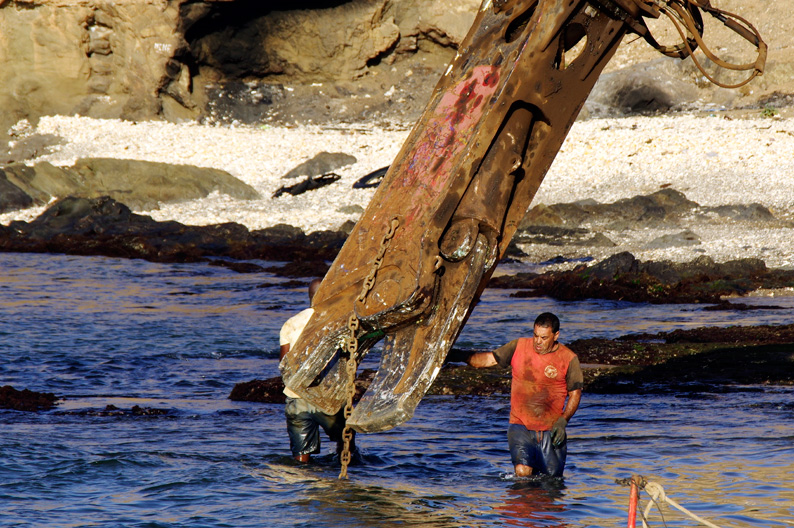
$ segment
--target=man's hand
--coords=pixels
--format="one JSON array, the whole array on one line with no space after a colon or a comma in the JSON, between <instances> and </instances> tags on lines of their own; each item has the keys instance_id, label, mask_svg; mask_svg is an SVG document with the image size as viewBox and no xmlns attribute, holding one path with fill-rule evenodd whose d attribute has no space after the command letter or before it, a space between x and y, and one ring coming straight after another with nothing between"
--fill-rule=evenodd
<instances>
[{"instance_id":1,"label":"man's hand","mask_svg":"<svg viewBox=\"0 0 794 528\"><path fill-rule=\"evenodd\" d=\"M566 438L566 432L567 420L561 416L554 423L551 429L551 437L552 443L555 447L559 447L565 442Z\"/></svg>"}]
</instances>

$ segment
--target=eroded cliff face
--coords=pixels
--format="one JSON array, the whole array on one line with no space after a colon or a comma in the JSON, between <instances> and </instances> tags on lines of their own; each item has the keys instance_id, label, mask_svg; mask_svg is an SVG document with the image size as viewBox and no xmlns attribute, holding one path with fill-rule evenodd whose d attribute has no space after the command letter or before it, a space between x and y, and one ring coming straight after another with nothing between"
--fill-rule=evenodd
<instances>
[{"instance_id":1,"label":"eroded cliff face","mask_svg":"<svg viewBox=\"0 0 794 528\"><path fill-rule=\"evenodd\" d=\"M101 0L34 0L0 2L0 58L5 66L0 72L0 103L5 113L3 125L46 114L78 114L105 118L144 119L199 119L206 114L208 101L230 86L245 87L255 104L259 88L259 103L285 91L283 86L357 81L364 77L393 74L392 67L401 61L414 61L432 71L447 62L466 33L480 2L473 0L412 0L292 1L289 8L270 8L275 3L246 1L139 0L120 2Z\"/></svg>"},{"instance_id":2,"label":"eroded cliff face","mask_svg":"<svg viewBox=\"0 0 794 528\"><path fill-rule=\"evenodd\" d=\"M167 89L190 93L190 76L186 66L174 58L186 49L186 42L176 29L179 25L179 6L171 2L152 0L136 2L84 1L39 1L28 2L5 2L0 10L0 59L4 65L0 73L0 104L14 119L53 113L80 114L105 117L147 118L158 114L162 110L161 93Z\"/></svg>"},{"instance_id":3,"label":"eroded cliff face","mask_svg":"<svg viewBox=\"0 0 794 528\"><path fill-rule=\"evenodd\" d=\"M0 133L21 119L53 114L78 114L102 118L192 120L207 122L325 122L389 119L411 122L418 116L435 84L467 32L481 0L293 0L289 2L237 0L0 0L0 116ZM643 90L659 100L657 85L673 85L671 78L691 88L662 94L675 104L757 105L791 105L794 40L784 5L724 0L720 6L737 12L757 25L770 47L767 73L740 91L715 91L692 65L662 58L644 42L628 38L606 71L661 60L664 64L641 67L637 76L596 87L592 108L625 105L628 100L648 98ZM735 47L716 32L716 51L730 59Z\"/></svg>"}]
</instances>

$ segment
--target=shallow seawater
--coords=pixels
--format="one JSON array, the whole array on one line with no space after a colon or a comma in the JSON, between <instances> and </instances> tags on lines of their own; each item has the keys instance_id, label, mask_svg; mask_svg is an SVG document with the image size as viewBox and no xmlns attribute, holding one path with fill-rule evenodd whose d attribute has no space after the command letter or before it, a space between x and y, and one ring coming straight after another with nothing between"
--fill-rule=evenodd
<instances>
[{"instance_id":1,"label":"shallow seawater","mask_svg":"<svg viewBox=\"0 0 794 528\"><path fill-rule=\"evenodd\" d=\"M471 526L582 527L625 526L629 489L615 481L638 473L662 485L671 499L720 526L791 526L794 521L794 389L753 385L725 393L690 395L584 395L579 411L569 427L569 460L563 480L518 480L512 475L505 435L509 403L508 397L425 397L412 420L388 432L358 436L362 458L349 469L350 480L338 481L339 464L327 441L313 464L299 467L290 458L282 405L232 402L227 397L235 383L277 375L278 329L289 316L306 306L306 291L270 274L239 274L209 265L164 265L132 260L46 255L0 254L0 384L55 393L65 398L54 411L31 414L0 409L0 526L205 527ZM491 348L526 331L528 321L539 311L554 310L563 319L563 340L711 325L790 323L790 309L711 313L690 305L656 306L596 301L565 303L544 299L512 299L506 291L487 290L457 345ZM675 510L663 506L666 526L698 526ZM133 415L135 406L163 411L161 415ZM649 517L649 526L664 526L656 508ZM786 299L759 299L758 303L791 303Z\"/></svg>"}]
</instances>

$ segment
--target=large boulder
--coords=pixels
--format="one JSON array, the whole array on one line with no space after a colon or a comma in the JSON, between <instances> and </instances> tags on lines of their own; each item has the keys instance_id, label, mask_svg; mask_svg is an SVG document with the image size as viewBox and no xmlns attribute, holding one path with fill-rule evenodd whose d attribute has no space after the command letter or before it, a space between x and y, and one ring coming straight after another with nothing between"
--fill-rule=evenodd
<instances>
[{"instance_id":1,"label":"large boulder","mask_svg":"<svg viewBox=\"0 0 794 528\"><path fill-rule=\"evenodd\" d=\"M45 205L54 198L74 197L93 198L108 196L136 210L148 210L157 209L160 203L173 203L203 198L215 191L240 199L256 199L261 197L255 189L226 172L218 169L135 160L100 158L78 159L72 167L57 167L44 161L32 166L13 164L0 169L0 190L7 186L8 190L0 200L0 213L37 205Z\"/></svg>"}]
</instances>

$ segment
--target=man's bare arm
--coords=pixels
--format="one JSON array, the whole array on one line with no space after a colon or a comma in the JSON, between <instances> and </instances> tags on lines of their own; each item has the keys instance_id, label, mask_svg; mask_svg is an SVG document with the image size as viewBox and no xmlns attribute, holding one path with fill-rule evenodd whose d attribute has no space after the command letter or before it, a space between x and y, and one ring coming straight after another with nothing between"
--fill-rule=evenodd
<instances>
[{"instance_id":1,"label":"man's bare arm","mask_svg":"<svg viewBox=\"0 0 794 528\"><path fill-rule=\"evenodd\" d=\"M568 399L564 410L562 416L568 423L577 410L581 399L582 389L577 389L568 392Z\"/></svg>"},{"instance_id":2,"label":"man's bare arm","mask_svg":"<svg viewBox=\"0 0 794 528\"><path fill-rule=\"evenodd\" d=\"M288 343L286 344L280 345L280 357L279 355L280 360L289 352L290 348L290 344Z\"/></svg>"},{"instance_id":3,"label":"man's bare arm","mask_svg":"<svg viewBox=\"0 0 794 528\"><path fill-rule=\"evenodd\" d=\"M469 356L466 362L469 365L476 368L484 368L491 367L497 365L497 362L493 352L479 352Z\"/></svg>"}]
</instances>

